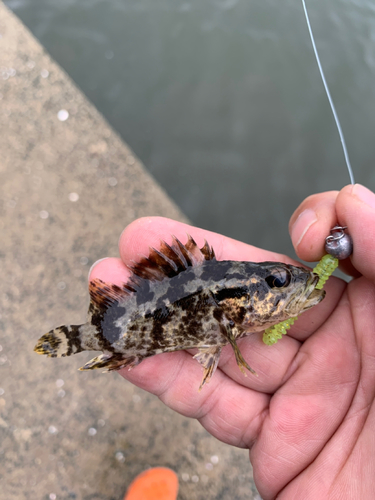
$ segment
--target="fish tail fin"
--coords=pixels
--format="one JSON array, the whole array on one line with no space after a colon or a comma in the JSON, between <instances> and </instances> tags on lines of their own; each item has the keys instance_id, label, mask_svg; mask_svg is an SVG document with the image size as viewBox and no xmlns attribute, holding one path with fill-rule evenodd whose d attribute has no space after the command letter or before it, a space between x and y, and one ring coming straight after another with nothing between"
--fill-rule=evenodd
<instances>
[{"instance_id":1,"label":"fish tail fin","mask_svg":"<svg viewBox=\"0 0 375 500\"><path fill-rule=\"evenodd\" d=\"M40 338L34 349L38 354L43 354L49 357L65 357L82 351L85 349L81 344L81 328L85 325L72 325L68 326L61 326L52 330Z\"/></svg>"}]
</instances>

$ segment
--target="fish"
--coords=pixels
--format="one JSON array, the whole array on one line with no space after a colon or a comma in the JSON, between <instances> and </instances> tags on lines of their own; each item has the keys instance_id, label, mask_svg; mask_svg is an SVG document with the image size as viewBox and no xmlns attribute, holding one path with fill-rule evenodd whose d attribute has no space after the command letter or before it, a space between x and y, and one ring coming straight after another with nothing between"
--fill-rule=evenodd
<instances>
[{"instance_id":1,"label":"fish","mask_svg":"<svg viewBox=\"0 0 375 500\"><path fill-rule=\"evenodd\" d=\"M87 350L103 351L79 369L83 371L102 368L106 371L118 370L125 367L133 368L147 358L158 354L196 348L198 352L193 356L203 368L203 376L199 389L209 382L218 365L222 348L230 343L238 366L246 376L246 370L257 375L243 357L237 344L238 339L265 329L282 321L300 314L321 302L325 295L325 291L316 289L319 278L317 274L305 268L271 261L257 263L244 261L216 260L214 249L206 241L201 249L189 234L185 245L173 235L171 245L162 240L159 250L150 247L149 257L141 257L138 262L130 266L131 275L127 282L120 286L95 279L89 283L90 304L86 323L79 325L59 326L41 337L34 349L37 353L53 357L64 357Z\"/></svg>"}]
</instances>

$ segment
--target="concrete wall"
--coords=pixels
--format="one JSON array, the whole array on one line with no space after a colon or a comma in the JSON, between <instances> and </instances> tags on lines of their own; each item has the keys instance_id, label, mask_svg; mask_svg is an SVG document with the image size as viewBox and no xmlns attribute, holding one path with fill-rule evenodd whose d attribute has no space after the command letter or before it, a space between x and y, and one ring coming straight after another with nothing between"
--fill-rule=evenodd
<instances>
[{"instance_id":1,"label":"concrete wall","mask_svg":"<svg viewBox=\"0 0 375 500\"><path fill-rule=\"evenodd\" d=\"M91 264L103 256L116 255L118 237L125 226L137 217L148 215L160 215L186 221L183 215L148 174L135 156L21 23L0 3L0 231L0 260L2 283L0 297L0 498L5 500L22 499L121 499L131 479L149 466L169 466L178 473L180 480L180 499L246 499L256 498L246 451L233 449L220 443L206 433L197 422L186 419L167 409L155 398L134 387L115 374L81 373L76 369L93 356L88 353L71 358L54 360L36 355L32 349L39 336L58 324L83 322L87 305L87 274Z\"/></svg>"}]
</instances>

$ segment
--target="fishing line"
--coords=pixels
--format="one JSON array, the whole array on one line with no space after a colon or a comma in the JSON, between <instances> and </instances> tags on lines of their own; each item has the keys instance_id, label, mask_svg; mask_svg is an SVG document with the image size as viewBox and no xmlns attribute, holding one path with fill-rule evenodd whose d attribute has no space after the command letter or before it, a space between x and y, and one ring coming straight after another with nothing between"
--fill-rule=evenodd
<instances>
[{"instance_id":1,"label":"fishing line","mask_svg":"<svg viewBox=\"0 0 375 500\"><path fill-rule=\"evenodd\" d=\"M314 268L313 272L320 278L314 289L322 289L327 280L332 274L339 264L339 260L343 260L347 258L352 254L353 248L353 243L350 235L345 233L346 226L336 226L330 230L331 234L326 238L325 249L327 253ZM337 127L341 141L346 163L350 178L351 183L355 184L353 173L351 167L344 137L339 120L324 74L316 46L306 7L305 0L302 1L303 6L311 40L319 70L331 108ZM267 345L272 345L278 342L299 317L295 316L285 320L265 330L263 337L263 342Z\"/></svg>"},{"instance_id":2,"label":"fishing line","mask_svg":"<svg viewBox=\"0 0 375 500\"><path fill-rule=\"evenodd\" d=\"M349 173L351 183L355 184L354 176L352 170L347 149L345 141L344 136L336 110L328 87L320 60L316 46L310 22L305 2L305 0L302 0L302 3L309 32L313 48L318 66L323 83L330 105L336 124L340 138L348 171Z\"/></svg>"}]
</instances>

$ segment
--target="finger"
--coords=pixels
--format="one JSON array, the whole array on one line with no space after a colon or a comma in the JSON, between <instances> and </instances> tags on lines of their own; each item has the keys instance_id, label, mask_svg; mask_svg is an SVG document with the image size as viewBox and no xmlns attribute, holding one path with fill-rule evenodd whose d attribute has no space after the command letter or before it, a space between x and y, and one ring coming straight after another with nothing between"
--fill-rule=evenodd
<instances>
[{"instance_id":1,"label":"finger","mask_svg":"<svg viewBox=\"0 0 375 500\"><path fill-rule=\"evenodd\" d=\"M121 259L113 258L105 258L94 263L89 273L89 280L98 279L120 285L128 280L130 273L129 266L144 256L148 256L151 247L159 248L161 241L172 242L173 235L185 242L188 233L196 240L198 245L202 247L206 239L214 249L217 259L246 260L263 261L268 260L298 264L291 259L281 254L260 249L218 234L169 219L160 217L139 218L125 228L119 239L119 248Z\"/></svg>"},{"instance_id":2,"label":"finger","mask_svg":"<svg viewBox=\"0 0 375 500\"><path fill-rule=\"evenodd\" d=\"M302 259L308 261L318 261L324 253L324 246L325 238L329 233L330 229L337 223L335 207L336 199L338 195L338 191L331 191L329 192L315 194L305 199L292 215L289 225L289 230L294 248L298 256Z\"/></svg>"},{"instance_id":3,"label":"finger","mask_svg":"<svg viewBox=\"0 0 375 500\"><path fill-rule=\"evenodd\" d=\"M217 260L252 260L256 262L269 260L281 262L287 262L291 263L295 262L283 255L273 252L264 250L232 239L223 235L165 218L161 217L149 217L138 219L127 226L120 237L119 246L120 255L125 264L130 264L141 256L148 256L150 247L159 248L161 241L165 241L170 244L172 241L172 236L176 236L182 243L186 242L187 234L191 235L200 247L204 246L205 239L214 249Z\"/></svg>"},{"instance_id":4,"label":"finger","mask_svg":"<svg viewBox=\"0 0 375 500\"><path fill-rule=\"evenodd\" d=\"M131 370L123 369L119 372L122 376L134 384L158 396L167 406L185 416L198 419L207 431L225 443L240 447L249 447L256 438L263 421L264 415L269 402L269 395L248 389L236 383L219 370L207 385L200 392L198 389L202 374L201 368L191 355L185 352L174 352L160 355L144 360L141 365Z\"/></svg>"},{"instance_id":5,"label":"finger","mask_svg":"<svg viewBox=\"0 0 375 500\"><path fill-rule=\"evenodd\" d=\"M358 184L347 186L341 190L337 198L336 207L337 214L341 224L348 226L348 232L351 236L353 240L353 254L350 258L353 265L360 273L368 278L373 282L375 281L375 254L374 250L375 244L375 194L371 191L363 186Z\"/></svg>"},{"instance_id":6,"label":"finger","mask_svg":"<svg viewBox=\"0 0 375 500\"><path fill-rule=\"evenodd\" d=\"M131 274L130 270L124 263L120 258L104 258L94 263L90 270L89 275L89 281L93 280L98 279L107 283L111 283L115 284L119 286L127 282Z\"/></svg>"},{"instance_id":7,"label":"finger","mask_svg":"<svg viewBox=\"0 0 375 500\"><path fill-rule=\"evenodd\" d=\"M339 195L339 191L331 191L312 195L305 199L292 216L289 225L289 230L294 247L297 254L301 259L311 262L320 260L322 256L327 252L324 250L325 238L330 234L330 230L336 225L345 225L342 218L342 214L338 214L336 204ZM360 275L348 258L340 262L340 269L348 275L356 277Z\"/></svg>"}]
</instances>

